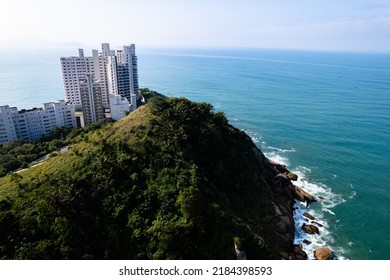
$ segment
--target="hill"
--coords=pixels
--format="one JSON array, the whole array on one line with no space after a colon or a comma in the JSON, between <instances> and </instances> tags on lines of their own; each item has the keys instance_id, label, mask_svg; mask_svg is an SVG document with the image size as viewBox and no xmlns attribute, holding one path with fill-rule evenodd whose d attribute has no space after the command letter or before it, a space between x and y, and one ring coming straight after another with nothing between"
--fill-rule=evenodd
<instances>
[{"instance_id":1,"label":"hill","mask_svg":"<svg viewBox=\"0 0 390 280\"><path fill-rule=\"evenodd\" d=\"M211 105L204 103L195 103L183 98L170 98L156 97L120 121L88 133L65 154L50 158L41 165L0 179L0 258L5 259L236 259L235 247L244 251L249 259L284 259L291 249L294 231L291 208L292 198L280 182L275 181L274 167L257 148L246 134L230 125L222 112L214 112Z\"/></svg>"}]
</instances>

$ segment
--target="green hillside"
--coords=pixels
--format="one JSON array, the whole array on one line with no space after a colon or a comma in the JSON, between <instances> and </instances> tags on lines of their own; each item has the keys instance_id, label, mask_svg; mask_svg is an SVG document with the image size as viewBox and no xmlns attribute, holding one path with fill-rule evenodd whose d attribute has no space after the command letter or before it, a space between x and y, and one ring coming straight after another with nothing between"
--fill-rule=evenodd
<instances>
[{"instance_id":1,"label":"green hillside","mask_svg":"<svg viewBox=\"0 0 390 280\"><path fill-rule=\"evenodd\" d=\"M168 98L156 97L122 120L87 134L65 154L50 158L42 164L24 171L0 178L0 259L236 259L234 244L240 243L249 259L281 259L285 251L274 228L275 215L274 196L270 191L266 169L253 152L256 148L248 136L228 123L223 113L214 112L211 105L204 103L195 103L183 98Z\"/></svg>"}]
</instances>

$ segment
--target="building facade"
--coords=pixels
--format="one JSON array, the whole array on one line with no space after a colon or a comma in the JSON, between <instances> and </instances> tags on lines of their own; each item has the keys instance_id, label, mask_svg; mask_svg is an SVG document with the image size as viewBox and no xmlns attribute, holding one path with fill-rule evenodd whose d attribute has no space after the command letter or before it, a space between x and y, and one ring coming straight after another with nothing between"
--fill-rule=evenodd
<instances>
[{"instance_id":1,"label":"building facade","mask_svg":"<svg viewBox=\"0 0 390 280\"><path fill-rule=\"evenodd\" d=\"M130 95L134 93L137 97L139 94L138 73L137 61L137 57L135 51L135 46L136 45L133 44L126 46L123 47L123 51L121 57L121 63L123 67L127 67L128 69L129 88L128 91L130 91ZM130 102L129 98L128 99Z\"/></svg>"},{"instance_id":2,"label":"building facade","mask_svg":"<svg viewBox=\"0 0 390 280\"><path fill-rule=\"evenodd\" d=\"M11 108L7 105L3 106L0 106L0 144L6 143L17 139L17 136L13 120L13 116Z\"/></svg>"},{"instance_id":3,"label":"building facade","mask_svg":"<svg viewBox=\"0 0 390 280\"><path fill-rule=\"evenodd\" d=\"M127 99L118 95L111 95L110 93L110 110L111 118L116 121L117 121L125 117L128 112L130 112L130 105Z\"/></svg>"},{"instance_id":4,"label":"building facade","mask_svg":"<svg viewBox=\"0 0 390 280\"><path fill-rule=\"evenodd\" d=\"M43 136L47 135L56 127L67 127L72 128L76 127L75 106L71 104L67 104L64 100L59 100L59 102L52 102L44 103L42 108L35 108L27 110L22 110L18 111L17 107L0 106L0 144L6 143L17 139L32 140L38 140Z\"/></svg>"},{"instance_id":5,"label":"building facade","mask_svg":"<svg viewBox=\"0 0 390 280\"><path fill-rule=\"evenodd\" d=\"M84 79L80 80L79 83L82 110L83 114L83 122L85 126L86 126L104 118L104 110L102 98L102 89L101 85L99 81L94 80L92 75L87 74Z\"/></svg>"},{"instance_id":6,"label":"building facade","mask_svg":"<svg viewBox=\"0 0 390 280\"><path fill-rule=\"evenodd\" d=\"M92 50L92 56L88 57L84 56L84 50L79 48L79 56L65 57L60 57L64 86L66 101L77 106L81 106L79 82L81 79L85 79L85 75L88 74L93 75L95 79L101 79L100 69L103 65L102 58L97 50ZM102 74L104 77L105 73Z\"/></svg>"},{"instance_id":7,"label":"building facade","mask_svg":"<svg viewBox=\"0 0 390 280\"><path fill-rule=\"evenodd\" d=\"M104 109L110 109L110 99L109 95L119 95L126 98L131 103L131 94L138 96L139 92L138 78L137 59L135 52L135 45L133 44L123 47L123 50L111 50L109 43L103 43L101 53L93 49L91 57L85 57L83 49L79 49L79 56L65 57L60 57L66 100L70 103L80 107L82 106L80 85L79 81L85 79L86 75L90 75L95 80L99 80L101 90L101 98ZM135 108L137 104L131 104L131 108Z\"/></svg>"}]
</instances>

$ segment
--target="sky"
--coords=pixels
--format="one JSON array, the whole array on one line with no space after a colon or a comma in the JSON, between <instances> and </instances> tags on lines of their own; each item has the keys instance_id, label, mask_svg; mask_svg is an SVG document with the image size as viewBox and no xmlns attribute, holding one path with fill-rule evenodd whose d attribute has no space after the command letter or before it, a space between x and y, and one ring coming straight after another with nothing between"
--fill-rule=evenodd
<instances>
[{"instance_id":1,"label":"sky","mask_svg":"<svg viewBox=\"0 0 390 280\"><path fill-rule=\"evenodd\" d=\"M390 0L190 0L71 0L0 0L0 46L21 46L27 48L41 46L97 47L103 42L108 42L115 47L134 42L139 47L229 48L265 48L339 51L390 52Z\"/></svg>"}]
</instances>

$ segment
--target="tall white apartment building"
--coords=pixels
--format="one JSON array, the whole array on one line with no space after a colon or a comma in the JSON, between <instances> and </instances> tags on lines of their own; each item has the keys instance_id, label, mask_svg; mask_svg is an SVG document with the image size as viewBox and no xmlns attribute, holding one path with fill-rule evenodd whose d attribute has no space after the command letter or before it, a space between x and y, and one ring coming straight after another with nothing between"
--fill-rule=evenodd
<instances>
[{"instance_id":1,"label":"tall white apartment building","mask_svg":"<svg viewBox=\"0 0 390 280\"><path fill-rule=\"evenodd\" d=\"M114 95L119 95L127 99L131 106L136 108L136 104L131 104L132 100L131 95L138 96L139 92L138 78L137 57L135 53L135 45L133 44L128 46L124 46L123 50L119 50L115 52L111 51L111 55L107 57L107 75L108 93Z\"/></svg>"},{"instance_id":2,"label":"tall white apartment building","mask_svg":"<svg viewBox=\"0 0 390 280\"><path fill-rule=\"evenodd\" d=\"M79 83L80 92L82 109L83 113L83 120L85 126L93 123L99 120L104 118L104 109L102 99L102 89L101 85L99 81L94 81L92 75L87 74L84 79L80 80Z\"/></svg>"},{"instance_id":3,"label":"tall white apartment building","mask_svg":"<svg viewBox=\"0 0 390 280\"><path fill-rule=\"evenodd\" d=\"M63 100L59 100L59 102L52 102L44 103L42 108L35 108L28 110L24 110L18 111L17 107L0 106L0 144L12 141L17 139L34 140L38 140L43 136L48 134L56 127L69 127L71 128L76 127L75 106L67 103Z\"/></svg>"},{"instance_id":4,"label":"tall white apartment building","mask_svg":"<svg viewBox=\"0 0 390 280\"><path fill-rule=\"evenodd\" d=\"M124 46L123 49L122 64L127 65L129 69L130 89L131 94L135 94L137 97L139 94L138 73L137 61L137 57L135 53L135 46L136 45L132 44L128 46Z\"/></svg>"},{"instance_id":5,"label":"tall white apartment building","mask_svg":"<svg viewBox=\"0 0 390 280\"><path fill-rule=\"evenodd\" d=\"M109 43L103 43L101 53L93 49L91 57L86 57L83 50L79 48L79 56L75 57L61 57L61 63L65 93L67 101L80 107L81 106L80 85L79 81L85 78L87 74L92 76L94 80L100 80L102 103L105 109L110 108L110 99L109 94L120 95L126 98L130 103L132 94L138 95L139 90L138 81L137 58L135 52L135 45L124 46L122 50L115 51L110 49ZM133 109L137 104L131 104Z\"/></svg>"},{"instance_id":6,"label":"tall white apartment building","mask_svg":"<svg viewBox=\"0 0 390 280\"><path fill-rule=\"evenodd\" d=\"M111 50L109 44L107 43L102 43L102 51L100 55L99 56L99 73L98 78L96 75L94 78L100 80L101 90L102 102L105 109L106 107L106 109L110 107L109 102L109 84L113 82L113 78L109 76L108 69L107 65L109 61L111 56L115 56L115 51Z\"/></svg>"},{"instance_id":7,"label":"tall white apartment building","mask_svg":"<svg viewBox=\"0 0 390 280\"><path fill-rule=\"evenodd\" d=\"M118 81L118 75L120 74L117 69L118 68L117 57L115 56L109 56L108 58L107 56L106 72L107 70L106 75L108 76L107 83L108 88L108 93L111 95L118 95L119 90L118 87L119 86Z\"/></svg>"},{"instance_id":8,"label":"tall white apartment building","mask_svg":"<svg viewBox=\"0 0 390 280\"><path fill-rule=\"evenodd\" d=\"M87 61L87 58L84 57L84 51L81 49L79 49L79 56L65 57L61 57L61 65L63 77L66 100L70 103L80 107L81 104L79 84L79 80L84 78L86 73L92 70L94 73L94 67L90 68L89 63L93 64L94 61Z\"/></svg>"}]
</instances>

